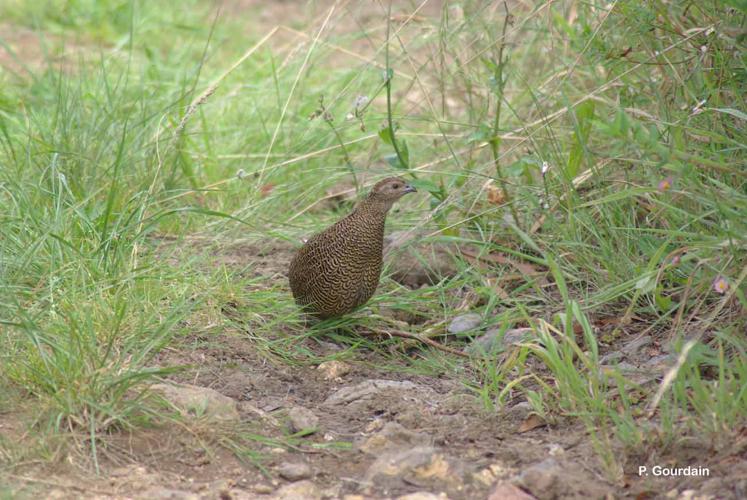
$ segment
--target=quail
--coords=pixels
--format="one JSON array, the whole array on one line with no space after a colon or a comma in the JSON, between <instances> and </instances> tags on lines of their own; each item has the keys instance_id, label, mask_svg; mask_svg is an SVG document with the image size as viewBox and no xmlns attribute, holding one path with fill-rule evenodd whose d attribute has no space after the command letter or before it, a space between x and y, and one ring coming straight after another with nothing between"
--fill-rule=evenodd
<instances>
[{"instance_id":1,"label":"quail","mask_svg":"<svg viewBox=\"0 0 747 500\"><path fill-rule=\"evenodd\" d=\"M366 303L374 293L378 285L382 266L383 240L386 215L394 203L407 193L416 192L414 187L398 177L390 177L376 183L366 197L345 217L326 229L312 236L297 252L291 260L289 271L290 286L295 301L308 312L321 319L334 318L345 314Z\"/></svg>"}]
</instances>

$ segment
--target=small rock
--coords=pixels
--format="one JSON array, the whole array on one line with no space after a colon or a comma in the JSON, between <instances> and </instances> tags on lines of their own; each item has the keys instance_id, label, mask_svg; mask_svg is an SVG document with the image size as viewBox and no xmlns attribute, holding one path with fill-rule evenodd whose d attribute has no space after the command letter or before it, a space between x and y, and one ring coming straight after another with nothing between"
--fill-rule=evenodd
<instances>
[{"instance_id":1,"label":"small rock","mask_svg":"<svg viewBox=\"0 0 747 500\"><path fill-rule=\"evenodd\" d=\"M268 413L284 407L285 403L283 399L270 396L265 401L264 399L263 404L260 409L263 411Z\"/></svg>"},{"instance_id":2,"label":"small rock","mask_svg":"<svg viewBox=\"0 0 747 500\"><path fill-rule=\"evenodd\" d=\"M324 362L318 365L317 368L323 375L324 380L334 380L342 377L351 371L351 366L348 364L341 361L333 360Z\"/></svg>"},{"instance_id":3,"label":"small rock","mask_svg":"<svg viewBox=\"0 0 747 500\"><path fill-rule=\"evenodd\" d=\"M180 411L183 416L202 417L222 421L239 421L240 417L236 401L212 389L186 384L169 384L161 383L150 386L150 390L162 397Z\"/></svg>"},{"instance_id":4,"label":"small rock","mask_svg":"<svg viewBox=\"0 0 747 500\"><path fill-rule=\"evenodd\" d=\"M236 488L228 488L222 489L218 492L217 497L222 500L256 500L256 496L242 489ZM201 500L206 497L202 496Z\"/></svg>"},{"instance_id":5,"label":"small rock","mask_svg":"<svg viewBox=\"0 0 747 500\"><path fill-rule=\"evenodd\" d=\"M302 480L284 486L277 491L273 498L280 500L296 500L300 499L309 500L321 500L322 494L319 488L310 480Z\"/></svg>"},{"instance_id":6,"label":"small rock","mask_svg":"<svg viewBox=\"0 0 747 500\"><path fill-rule=\"evenodd\" d=\"M489 330L484 334L478 337L469 345L463 350L470 354L478 354L482 352L489 353L501 349L505 349L510 346L518 344L527 340L530 336L532 332L532 328L518 328L507 330L503 336L500 328L494 328Z\"/></svg>"},{"instance_id":7,"label":"small rock","mask_svg":"<svg viewBox=\"0 0 747 500\"><path fill-rule=\"evenodd\" d=\"M565 454L565 449L560 445L556 443L552 443L548 445L548 454L551 456L559 456Z\"/></svg>"},{"instance_id":8,"label":"small rock","mask_svg":"<svg viewBox=\"0 0 747 500\"><path fill-rule=\"evenodd\" d=\"M297 481L310 478L312 474L311 468L308 464L301 462L297 463L289 462L285 462L279 466L277 470L279 475L284 479L291 481Z\"/></svg>"},{"instance_id":9,"label":"small rock","mask_svg":"<svg viewBox=\"0 0 747 500\"><path fill-rule=\"evenodd\" d=\"M289 424L289 428L292 433L297 433L303 431L310 434L317 431L319 419L311 410L301 406L293 406L288 412Z\"/></svg>"},{"instance_id":10,"label":"small rock","mask_svg":"<svg viewBox=\"0 0 747 500\"><path fill-rule=\"evenodd\" d=\"M519 475L518 480L519 484L542 497L544 493L554 491L555 487L555 483L559 481L559 477L563 475L563 470L557 461L552 458L548 458L527 468Z\"/></svg>"},{"instance_id":11,"label":"small rock","mask_svg":"<svg viewBox=\"0 0 747 500\"><path fill-rule=\"evenodd\" d=\"M501 482L494 487L486 500L535 500L535 497L525 492L521 489L509 483Z\"/></svg>"},{"instance_id":12,"label":"small rock","mask_svg":"<svg viewBox=\"0 0 747 500\"><path fill-rule=\"evenodd\" d=\"M420 491L409 494L401 496L396 498L396 500L449 500L445 493L440 493L437 495L433 493L425 491Z\"/></svg>"},{"instance_id":13,"label":"small rock","mask_svg":"<svg viewBox=\"0 0 747 500\"><path fill-rule=\"evenodd\" d=\"M696 499L701 500L705 500L704 496L697 495L697 491L690 489L686 490L683 490L679 496L678 495L677 500L694 500ZM707 497L708 499L713 498L711 497Z\"/></svg>"},{"instance_id":14,"label":"small rock","mask_svg":"<svg viewBox=\"0 0 747 500\"><path fill-rule=\"evenodd\" d=\"M512 468L508 467L501 463L497 462L479 471L472 474L472 477L478 482L488 486L495 484L496 480L507 477L515 471Z\"/></svg>"},{"instance_id":15,"label":"small rock","mask_svg":"<svg viewBox=\"0 0 747 500\"><path fill-rule=\"evenodd\" d=\"M534 333L532 328L515 328L507 330L502 340L504 347L518 344L529 340Z\"/></svg>"},{"instance_id":16,"label":"small rock","mask_svg":"<svg viewBox=\"0 0 747 500\"><path fill-rule=\"evenodd\" d=\"M343 387L328 397L325 401L324 405L346 405L358 400L369 398L384 390L407 391L413 391L420 388L419 386L409 381L397 381L376 379L372 379L350 386Z\"/></svg>"},{"instance_id":17,"label":"small rock","mask_svg":"<svg viewBox=\"0 0 747 500\"><path fill-rule=\"evenodd\" d=\"M418 433L408 430L398 423L394 422L388 422L382 429L361 443L358 447L361 451L370 454L378 454L383 451L395 448L410 447L420 445L430 445L432 441L430 437L425 434Z\"/></svg>"},{"instance_id":18,"label":"small rock","mask_svg":"<svg viewBox=\"0 0 747 500\"><path fill-rule=\"evenodd\" d=\"M383 419L379 418L375 418L368 423L364 429L364 432L368 434L380 431L384 427L385 423Z\"/></svg>"},{"instance_id":19,"label":"small rock","mask_svg":"<svg viewBox=\"0 0 747 500\"><path fill-rule=\"evenodd\" d=\"M523 420L527 418L533 409L530 403L526 401L522 401L505 410L506 416L513 420Z\"/></svg>"},{"instance_id":20,"label":"small rock","mask_svg":"<svg viewBox=\"0 0 747 500\"><path fill-rule=\"evenodd\" d=\"M513 484L522 488L541 500L561 498L602 498L611 493L611 489L606 485L594 480L580 465L572 461L564 459L562 465L553 458L547 458L541 462L533 464L512 479Z\"/></svg>"},{"instance_id":21,"label":"small rock","mask_svg":"<svg viewBox=\"0 0 747 500\"><path fill-rule=\"evenodd\" d=\"M383 477L397 477L409 484L423 484L431 485L435 482L445 487L457 489L463 485L461 465L429 446L418 446L399 450L380 455L369 468L366 474L366 481L374 483Z\"/></svg>"},{"instance_id":22,"label":"small rock","mask_svg":"<svg viewBox=\"0 0 747 500\"><path fill-rule=\"evenodd\" d=\"M479 314L473 313L466 314L455 317L448 326L447 331L452 334L459 334L477 328L482 322L482 318Z\"/></svg>"},{"instance_id":23,"label":"small rock","mask_svg":"<svg viewBox=\"0 0 747 500\"><path fill-rule=\"evenodd\" d=\"M253 486L252 491L257 494L266 495L271 493L276 489L272 486L267 484L261 483Z\"/></svg>"}]
</instances>

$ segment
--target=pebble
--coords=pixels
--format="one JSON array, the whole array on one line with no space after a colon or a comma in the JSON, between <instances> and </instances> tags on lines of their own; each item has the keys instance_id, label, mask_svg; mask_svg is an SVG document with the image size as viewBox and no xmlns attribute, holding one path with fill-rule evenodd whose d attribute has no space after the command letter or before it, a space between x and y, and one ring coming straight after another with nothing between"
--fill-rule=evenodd
<instances>
[{"instance_id":1,"label":"pebble","mask_svg":"<svg viewBox=\"0 0 747 500\"><path fill-rule=\"evenodd\" d=\"M436 494L429 492L423 491L416 492L401 496L396 498L396 500L448 500L448 497L443 493Z\"/></svg>"},{"instance_id":2,"label":"pebble","mask_svg":"<svg viewBox=\"0 0 747 500\"><path fill-rule=\"evenodd\" d=\"M271 493L276 489L272 486L267 484L261 483L253 486L252 491L257 494L266 495Z\"/></svg>"},{"instance_id":3,"label":"pebble","mask_svg":"<svg viewBox=\"0 0 747 500\"><path fill-rule=\"evenodd\" d=\"M470 313L462 315L453 318L447 329L448 333L455 334L459 334L479 327L482 322L482 318L479 314L473 313Z\"/></svg>"},{"instance_id":4,"label":"pebble","mask_svg":"<svg viewBox=\"0 0 747 500\"><path fill-rule=\"evenodd\" d=\"M311 468L308 464L301 462L297 463L291 462L285 462L280 465L277 470L279 475L284 479L291 481L297 481L310 478L312 474Z\"/></svg>"},{"instance_id":5,"label":"pebble","mask_svg":"<svg viewBox=\"0 0 747 500\"><path fill-rule=\"evenodd\" d=\"M288 412L289 424L289 428L292 433L296 433L302 431L310 433L316 432L318 429L319 418L310 410L301 406L293 406Z\"/></svg>"},{"instance_id":6,"label":"pebble","mask_svg":"<svg viewBox=\"0 0 747 500\"><path fill-rule=\"evenodd\" d=\"M525 492L519 488L507 482L501 482L494 487L486 500L533 500L536 498Z\"/></svg>"},{"instance_id":7,"label":"pebble","mask_svg":"<svg viewBox=\"0 0 747 500\"><path fill-rule=\"evenodd\" d=\"M341 361L333 360L324 362L318 365L317 368L322 374L324 379L329 381L338 379L350 373L351 369L350 365Z\"/></svg>"},{"instance_id":8,"label":"pebble","mask_svg":"<svg viewBox=\"0 0 747 500\"><path fill-rule=\"evenodd\" d=\"M378 480L387 477L397 477L408 482L417 481L429 484L438 483L448 488L459 489L463 483L461 466L432 446L416 446L404 448L381 454L371 465L366 474L366 481L377 484Z\"/></svg>"},{"instance_id":9,"label":"pebble","mask_svg":"<svg viewBox=\"0 0 747 500\"><path fill-rule=\"evenodd\" d=\"M478 337L469 345L464 349L466 353L474 354L478 354L482 352L489 353L500 349L504 349L510 346L518 344L527 340L532 332L532 328L516 328L505 331L505 334L501 334L501 328L494 328L489 330L484 334Z\"/></svg>"},{"instance_id":10,"label":"pebble","mask_svg":"<svg viewBox=\"0 0 747 500\"><path fill-rule=\"evenodd\" d=\"M545 493L553 490L556 482L563 474L563 470L557 461L552 458L548 458L527 468L520 474L519 479L520 485L527 487L533 492L539 493L541 492Z\"/></svg>"},{"instance_id":11,"label":"pebble","mask_svg":"<svg viewBox=\"0 0 747 500\"><path fill-rule=\"evenodd\" d=\"M285 485L277 491L273 498L280 500L296 500L300 499L309 500L322 500L322 493L318 487L311 480L302 480Z\"/></svg>"}]
</instances>

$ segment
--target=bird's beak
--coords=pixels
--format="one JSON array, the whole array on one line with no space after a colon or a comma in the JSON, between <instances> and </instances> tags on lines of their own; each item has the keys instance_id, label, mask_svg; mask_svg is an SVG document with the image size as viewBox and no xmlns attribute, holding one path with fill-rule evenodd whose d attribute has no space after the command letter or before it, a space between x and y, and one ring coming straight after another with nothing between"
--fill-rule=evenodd
<instances>
[{"instance_id":1,"label":"bird's beak","mask_svg":"<svg viewBox=\"0 0 747 500\"><path fill-rule=\"evenodd\" d=\"M408 193L417 192L417 190L414 186L407 184L405 187L405 193Z\"/></svg>"}]
</instances>

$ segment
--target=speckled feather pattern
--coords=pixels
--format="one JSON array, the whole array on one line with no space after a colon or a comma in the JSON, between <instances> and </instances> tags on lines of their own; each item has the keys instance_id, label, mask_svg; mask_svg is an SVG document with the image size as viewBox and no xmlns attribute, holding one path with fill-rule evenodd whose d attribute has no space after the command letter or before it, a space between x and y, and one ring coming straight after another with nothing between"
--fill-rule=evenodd
<instances>
[{"instance_id":1,"label":"speckled feather pattern","mask_svg":"<svg viewBox=\"0 0 747 500\"><path fill-rule=\"evenodd\" d=\"M318 317L324 319L343 315L366 303L373 295L378 285L382 266L383 240L386 216L394 201L413 189L399 178L389 178L377 184L369 195L350 214L323 231L313 236L300 248L291 261L289 272L289 279L292 293L297 303ZM377 187L388 182L396 186L400 185L409 190L402 193L389 193L385 196L377 196Z\"/></svg>"}]
</instances>

